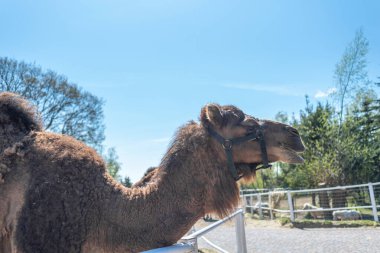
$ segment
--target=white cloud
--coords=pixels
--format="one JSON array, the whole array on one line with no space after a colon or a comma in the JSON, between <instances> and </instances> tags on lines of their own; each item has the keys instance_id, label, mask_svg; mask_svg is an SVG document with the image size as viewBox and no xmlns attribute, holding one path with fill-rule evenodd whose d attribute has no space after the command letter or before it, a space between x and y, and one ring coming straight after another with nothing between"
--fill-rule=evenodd
<instances>
[{"instance_id":1,"label":"white cloud","mask_svg":"<svg viewBox=\"0 0 380 253\"><path fill-rule=\"evenodd\" d=\"M273 93L278 95L287 96L303 96L307 93L302 93L293 85L278 85L258 84L227 84L222 86L224 87L237 89L248 90L252 90L256 91Z\"/></svg>"},{"instance_id":2,"label":"white cloud","mask_svg":"<svg viewBox=\"0 0 380 253\"><path fill-rule=\"evenodd\" d=\"M317 98L321 98L326 97L336 92L338 90L335 88L330 88L326 91L322 91L318 90L314 97Z\"/></svg>"}]
</instances>

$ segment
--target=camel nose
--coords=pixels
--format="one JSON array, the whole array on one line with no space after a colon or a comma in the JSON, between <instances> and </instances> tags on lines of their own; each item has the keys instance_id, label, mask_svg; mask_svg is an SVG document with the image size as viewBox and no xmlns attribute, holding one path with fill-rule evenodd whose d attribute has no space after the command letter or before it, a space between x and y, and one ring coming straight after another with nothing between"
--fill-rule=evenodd
<instances>
[{"instance_id":1,"label":"camel nose","mask_svg":"<svg viewBox=\"0 0 380 253\"><path fill-rule=\"evenodd\" d=\"M290 134L290 140L291 140L289 144L290 144L291 149L292 149L297 152L303 152L305 151L305 147L303 143L299 133L297 129L293 128L294 127L287 126L286 129Z\"/></svg>"},{"instance_id":2,"label":"camel nose","mask_svg":"<svg viewBox=\"0 0 380 253\"><path fill-rule=\"evenodd\" d=\"M293 128L294 127L287 126L286 128L288 132L292 134L293 135L299 136L299 133L297 129Z\"/></svg>"}]
</instances>

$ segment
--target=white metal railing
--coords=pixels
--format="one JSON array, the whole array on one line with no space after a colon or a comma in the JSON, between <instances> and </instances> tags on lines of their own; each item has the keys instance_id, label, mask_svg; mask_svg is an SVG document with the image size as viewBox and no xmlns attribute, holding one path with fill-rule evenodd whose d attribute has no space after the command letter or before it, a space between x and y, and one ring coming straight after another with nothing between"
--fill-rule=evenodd
<instances>
[{"instance_id":1,"label":"white metal railing","mask_svg":"<svg viewBox=\"0 0 380 253\"><path fill-rule=\"evenodd\" d=\"M241 197L243 200L243 206L250 209L252 213L252 210L257 211L261 219L263 216L263 211L269 211L272 220L273 216L272 212L283 213L289 214L291 221L295 221L295 214L300 213L311 212L322 212L342 210L353 209L372 209L373 220L377 222L379 221L377 210L380 206L380 202L378 205L376 202L376 195L379 201L380 198L380 182L372 183L356 185L342 186L323 188L314 189L294 190L277 191L259 193L247 194L245 192L241 192ZM370 205L347 206L343 207L327 208L309 209L305 210L301 209L297 209L294 204L295 196L303 194L315 194L324 192L327 193L327 192L331 193L335 191L343 190L345 191L349 190L353 191L356 187L359 191L360 188L365 190L368 195ZM279 192L283 192L287 199L287 209L278 209L273 206L265 207L264 204L263 199L268 198ZM254 205L254 198L256 201L256 205ZM378 186L375 192L374 188Z\"/></svg>"},{"instance_id":2,"label":"white metal railing","mask_svg":"<svg viewBox=\"0 0 380 253\"><path fill-rule=\"evenodd\" d=\"M188 244L183 243L179 244L176 244L171 246L154 249L142 252L143 253L192 253L196 252L195 249L195 248L192 244Z\"/></svg>"},{"instance_id":3,"label":"white metal railing","mask_svg":"<svg viewBox=\"0 0 380 253\"><path fill-rule=\"evenodd\" d=\"M244 216L244 211L240 208L235 212L227 217L212 224L206 227L194 232L189 235L183 237L180 241L180 243L167 247L160 248L142 252L143 253L194 253L198 252L198 248L197 239L200 237L206 241L210 246L223 253L228 253L227 251L214 244L204 237L205 234L213 230L221 225L226 222L231 220L231 219L235 218L236 237L237 247L237 253L247 253L246 239L245 235Z\"/></svg>"}]
</instances>

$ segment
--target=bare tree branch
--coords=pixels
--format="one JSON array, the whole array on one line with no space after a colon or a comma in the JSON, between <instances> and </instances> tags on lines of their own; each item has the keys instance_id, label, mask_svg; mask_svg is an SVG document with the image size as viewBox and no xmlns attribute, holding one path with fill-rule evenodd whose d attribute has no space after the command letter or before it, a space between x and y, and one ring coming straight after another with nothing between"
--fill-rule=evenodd
<instances>
[{"instance_id":1,"label":"bare tree branch","mask_svg":"<svg viewBox=\"0 0 380 253\"><path fill-rule=\"evenodd\" d=\"M52 71L44 71L39 67L34 64L30 64L23 62L18 62L12 59L0 57L0 89L3 91L8 91L17 93L32 101L37 107L44 121L45 129L70 135L90 145L100 151L102 147L102 143L104 139L103 106L103 101L95 96L81 89L75 84L67 82L67 78Z\"/></svg>"}]
</instances>

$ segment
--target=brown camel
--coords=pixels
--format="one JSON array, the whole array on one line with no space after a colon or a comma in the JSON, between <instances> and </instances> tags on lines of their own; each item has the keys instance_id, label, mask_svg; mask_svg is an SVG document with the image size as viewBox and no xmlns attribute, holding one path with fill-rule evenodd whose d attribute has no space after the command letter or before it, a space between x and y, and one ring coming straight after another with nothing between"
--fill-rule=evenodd
<instances>
[{"instance_id":1,"label":"brown camel","mask_svg":"<svg viewBox=\"0 0 380 253\"><path fill-rule=\"evenodd\" d=\"M158 171L158 167L149 167L145 173L144 174L142 178L131 186L131 188L143 187L147 185L149 183L154 183L155 175L156 175Z\"/></svg>"},{"instance_id":2,"label":"brown camel","mask_svg":"<svg viewBox=\"0 0 380 253\"><path fill-rule=\"evenodd\" d=\"M303 151L304 147L296 130L284 124L268 121L255 119L233 106L220 106L216 104L209 104L202 108L199 123L192 121L179 129L155 173L153 181L141 187L126 188L111 178L101 157L92 149L71 137L43 131L40 121L32 106L26 101L14 94L1 93L0 101L0 252L35 253L75 252L96 253L138 252L175 243L187 232L196 221L207 213L216 213L223 216L233 211L239 201L239 190L234 173L249 179L254 174L256 166L266 159L270 162L281 161L298 164L303 159L296 153ZM226 139L234 139L250 135L259 129L264 138L267 150L262 149L259 141L251 139L232 146L227 141L222 144L215 138L215 133ZM231 146L233 163L245 165L237 167L237 172L232 170L230 159L227 159L226 150ZM268 156L262 155L265 150Z\"/></svg>"}]
</instances>

